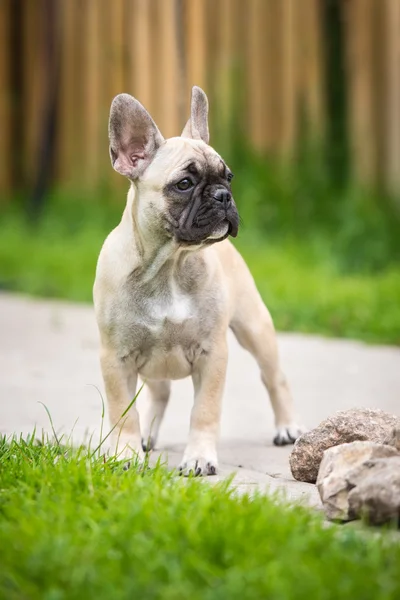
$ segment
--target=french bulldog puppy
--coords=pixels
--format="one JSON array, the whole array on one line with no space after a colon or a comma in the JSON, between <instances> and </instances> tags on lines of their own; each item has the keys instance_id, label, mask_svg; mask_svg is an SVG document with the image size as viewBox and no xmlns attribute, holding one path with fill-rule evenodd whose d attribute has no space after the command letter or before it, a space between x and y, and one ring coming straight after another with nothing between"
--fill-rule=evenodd
<instances>
[{"instance_id":1,"label":"french bulldog puppy","mask_svg":"<svg viewBox=\"0 0 400 600\"><path fill-rule=\"evenodd\" d=\"M291 393L279 365L275 332L271 317L260 296L245 262L227 238L238 234L239 216L231 191L232 173L222 158L209 144L207 96L199 87L192 89L191 114L181 136L165 140L149 114L139 102L128 94L120 94L112 102L109 124L110 154L113 168L131 181L127 202L121 221L104 242L98 261L94 291L94 306L101 339L101 367L107 396L110 424L113 428L112 446L126 458L135 456L142 461L145 451L154 447L170 393L170 381L191 376L194 388L194 404L191 415L189 438L180 467L181 474L210 475L217 473L217 440L228 357L227 332L230 327L238 340L256 359L275 414L276 428L275 445L292 444L302 431L294 421ZM147 388L147 411L141 426L135 404L121 420L121 416L135 395L139 375Z\"/></svg>"}]
</instances>

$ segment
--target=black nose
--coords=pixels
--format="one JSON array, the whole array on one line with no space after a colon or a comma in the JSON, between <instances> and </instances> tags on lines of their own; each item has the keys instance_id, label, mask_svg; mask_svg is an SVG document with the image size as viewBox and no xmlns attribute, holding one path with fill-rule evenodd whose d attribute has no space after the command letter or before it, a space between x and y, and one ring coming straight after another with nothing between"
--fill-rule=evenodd
<instances>
[{"instance_id":1,"label":"black nose","mask_svg":"<svg viewBox=\"0 0 400 600\"><path fill-rule=\"evenodd\" d=\"M217 190L214 194L214 199L224 204L226 208L231 200L231 195L229 191L221 188Z\"/></svg>"}]
</instances>

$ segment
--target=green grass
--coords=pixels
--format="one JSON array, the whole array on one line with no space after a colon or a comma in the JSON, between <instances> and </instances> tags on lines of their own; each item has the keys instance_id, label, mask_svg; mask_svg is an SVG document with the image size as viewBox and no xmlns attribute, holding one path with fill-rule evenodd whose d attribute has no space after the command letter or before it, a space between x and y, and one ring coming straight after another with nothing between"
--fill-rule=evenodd
<instances>
[{"instance_id":1,"label":"green grass","mask_svg":"<svg viewBox=\"0 0 400 600\"><path fill-rule=\"evenodd\" d=\"M257 228L244 206L244 221L239 237L235 243L246 259L279 330L291 330L360 339L370 342L400 344L400 263L393 260L374 269L366 258L369 246L363 250L361 241L356 255L351 252L351 239L340 231L341 238L347 250L340 246L338 237L310 230L306 236L284 233L278 237L274 232ZM0 222L0 284L3 288L35 295L90 302L96 262L101 245L108 232L117 224L123 209L123 191L120 206L92 199L55 198L37 226L28 225L19 211L2 214ZM355 267L350 260L364 256L364 267ZM378 248L380 238L371 236Z\"/></svg>"},{"instance_id":2,"label":"green grass","mask_svg":"<svg viewBox=\"0 0 400 600\"><path fill-rule=\"evenodd\" d=\"M116 460L93 457L83 448L74 451L58 445L36 444L32 436L28 441L0 439L0 600L128 599L135 598L172 600L211 599L338 600L393 600L400 597L400 545L385 535L376 536L337 526L327 528L319 516L300 506L290 507L258 494L253 497L235 495L226 482L212 485L200 480L180 478L160 465L153 469L132 468L126 472Z\"/></svg>"},{"instance_id":3,"label":"green grass","mask_svg":"<svg viewBox=\"0 0 400 600\"><path fill-rule=\"evenodd\" d=\"M320 333L325 335L350 338L379 343L400 344L400 268L393 265L377 273L342 273L338 267L334 254L330 253L323 242L277 242L269 244L245 237L243 241L239 240L238 246L250 267L262 295L273 316L276 326L280 330Z\"/></svg>"}]
</instances>

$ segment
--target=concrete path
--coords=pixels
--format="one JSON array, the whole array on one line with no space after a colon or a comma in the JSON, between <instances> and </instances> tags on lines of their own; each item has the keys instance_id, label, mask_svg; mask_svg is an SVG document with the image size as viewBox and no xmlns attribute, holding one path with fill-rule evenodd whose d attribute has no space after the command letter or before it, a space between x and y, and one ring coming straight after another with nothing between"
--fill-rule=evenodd
<instances>
[{"instance_id":1,"label":"concrete path","mask_svg":"<svg viewBox=\"0 0 400 600\"><path fill-rule=\"evenodd\" d=\"M0 293L0 432L7 434L28 434L36 424L37 430L50 431L49 421L41 401L50 409L56 431L69 434L74 426L74 441L86 440L93 431L99 431L101 419L101 401L96 387L103 391L98 359L98 336L92 307L55 301L41 301ZM374 347L355 342L340 341L293 334L279 334L281 360L291 385L301 423L311 428L337 410L360 406L383 409L400 415L400 348ZM239 489L284 489L289 499L303 498L312 505L319 506L319 497L313 485L292 481L288 465L289 448L277 448L272 445L273 427L272 411L259 377L258 369L252 357L240 348L232 336L230 340L230 358L224 404L219 455L221 470L217 479L236 472L235 482ZM173 384L172 396L160 434L159 447L171 466L178 466L187 436L192 398L191 381L185 380Z\"/></svg>"}]
</instances>

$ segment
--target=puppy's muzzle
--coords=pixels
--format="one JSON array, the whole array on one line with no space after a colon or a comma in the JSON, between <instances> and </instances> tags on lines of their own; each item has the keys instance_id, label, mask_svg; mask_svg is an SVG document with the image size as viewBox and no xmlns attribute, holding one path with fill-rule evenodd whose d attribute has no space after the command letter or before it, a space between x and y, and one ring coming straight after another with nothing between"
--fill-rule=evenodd
<instances>
[{"instance_id":1,"label":"puppy's muzzle","mask_svg":"<svg viewBox=\"0 0 400 600\"><path fill-rule=\"evenodd\" d=\"M197 191L193 196L191 201L180 215L179 224L179 228L175 232L176 239L181 243L190 244L196 244L203 243L207 244L222 240L229 236L236 237L238 232L239 218L235 204L229 189L221 185L207 187Z\"/></svg>"}]
</instances>

